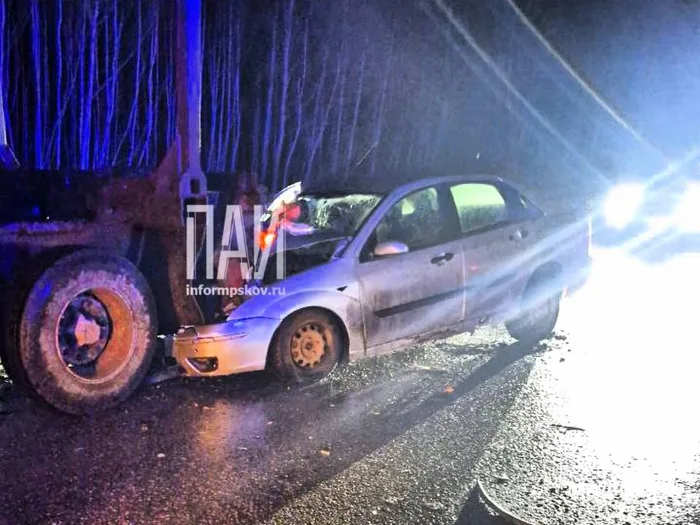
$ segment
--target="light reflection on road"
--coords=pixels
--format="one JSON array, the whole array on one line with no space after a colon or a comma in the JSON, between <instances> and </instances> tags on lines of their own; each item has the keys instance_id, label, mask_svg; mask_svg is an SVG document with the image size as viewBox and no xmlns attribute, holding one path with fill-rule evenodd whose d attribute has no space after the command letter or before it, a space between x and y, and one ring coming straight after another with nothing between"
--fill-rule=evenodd
<instances>
[{"instance_id":1,"label":"light reflection on road","mask_svg":"<svg viewBox=\"0 0 700 525\"><path fill-rule=\"evenodd\" d=\"M574 350L562 365L561 374L551 396L552 409L563 417L576 420L570 424L585 428L587 438L599 456L619 464L630 464L629 475L624 481L625 490L642 492L650 487L671 494L679 488L675 482L686 479L691 481L700 468L700 420L697 416L697 403L700 398L700 343L700 264L695 257L679 258L663 264L649 265L613 252L604 252L597 255L590 283L563 307L560 328L569 334L569 341Z\"/></svg>"}]
</instances>

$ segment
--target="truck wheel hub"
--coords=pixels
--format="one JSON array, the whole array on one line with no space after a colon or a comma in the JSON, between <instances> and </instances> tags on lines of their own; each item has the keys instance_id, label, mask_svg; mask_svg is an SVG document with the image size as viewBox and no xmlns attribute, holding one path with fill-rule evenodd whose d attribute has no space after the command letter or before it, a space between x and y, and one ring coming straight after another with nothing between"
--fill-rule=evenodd
<instances>
[{"instance_id":1,"label":"truck wheel hub","mask_svg":"<svg viewBox=\"0 0 700 525\"><path fill-rule=\"evenodd\" d=\"M73 299L66 307L60 318L58 329L58 340L61 356L67 366L84 366L96 361L105 349L111 332L111 323L107 310L101 302L89 294L81 294Z\"/></svg>"}]
</instances>

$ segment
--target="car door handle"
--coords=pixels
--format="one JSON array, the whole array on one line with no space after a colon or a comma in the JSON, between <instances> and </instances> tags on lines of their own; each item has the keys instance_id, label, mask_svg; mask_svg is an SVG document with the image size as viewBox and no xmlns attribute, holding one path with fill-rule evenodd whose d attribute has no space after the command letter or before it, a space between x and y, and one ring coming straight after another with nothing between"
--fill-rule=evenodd
<instances>
[{"instance_id":1,"label":"car door handle","mask_svg":"<svg viewBox=\"0 0 700 525\"><path fill-rule=\"evenodd\" d=\"M512 233L508 238L512 241L519 241L525 238L530 234L527 230L517 230L516 232Z\"/></svg>"},{"instance_id":2,"label":"car door handle","mask_svg":"<svg viewBox=\"0 0 700 525\"><path fill-rule=\"evenodd\" d=\"M431 264L437 265L441 265L445 262L447 262L451 260L454 256L454 254L450 252L446 252L448 253L442 253L435 256L430 260Z\"/></svg>"}]
</instances>

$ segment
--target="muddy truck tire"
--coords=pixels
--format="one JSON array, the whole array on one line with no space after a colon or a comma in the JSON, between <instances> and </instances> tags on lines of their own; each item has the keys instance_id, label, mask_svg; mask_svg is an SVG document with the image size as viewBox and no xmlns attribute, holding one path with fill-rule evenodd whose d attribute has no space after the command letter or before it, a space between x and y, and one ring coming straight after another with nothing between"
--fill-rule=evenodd
<instances>
[{"instance_id":1,"label":"muddy truck tire","mask_svg":"<svg viewBox=\"0 0 700 525\"><path fill-rule=\"evenodd\" d=\"M24 302L9 331L14 340L4 348L5 356L14 377L36 397L58 410L77 415L97 412L115 406L135 391L148 371L155 352L157 332L157 319L155 303L147 280L129 260L103 251L86 249L65 256L46 269L31 286Z\"/></svg>"}]
</instances>

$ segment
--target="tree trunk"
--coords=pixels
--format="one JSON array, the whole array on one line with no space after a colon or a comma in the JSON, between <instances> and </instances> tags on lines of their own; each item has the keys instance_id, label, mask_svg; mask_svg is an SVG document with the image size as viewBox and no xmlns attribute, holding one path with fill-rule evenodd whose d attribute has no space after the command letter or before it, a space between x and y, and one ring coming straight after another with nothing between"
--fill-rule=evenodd
<instances>
[{"instance_id":1,"label":"tree trunk","mask_svg":"<svg viewBox=\"0 0 700 525\"><path fill-rule=\"evenodd\" d=\"M288 150L283 175L283 182L282 186L285 187L289 184L289 171L293 156L296 150L299 138L301 133L303 122L303 98L305 89L307 74L308 47L309 31L309 23L307 18L305 23L302 60L302 72L300 77L297 82L296 124L296 130L290 146Z\"/></svg>"},{"instance_id":2,"label":"tree trunk","mask_svg":"<svg viewBox=\"0 0 700 525\"><path fill-rule=\"evenodd\" d=\"M277 57L277 12L276 10L272 20L272 41L270 51L268 85L264 132L262 146L262 173L260 174L263 180L269 181L270 177L268 159L269 148L272 141L271 136L273 128L273 115L275 88L276 67Z\"/></svg>"},{"instance_id":3,"label":"tree trunk","mask_svg":"<svg viewBox=\"0 0 700 525\"><path fill-rule=\"evenodd\" d=\"M278 131L275 146L273 166L272 187L279 188L279 173L285 138L285 134L287 122L287 103L290 73L289 74L293 26L293 15L295 0L288 0L288 8L283 22L284 26L285 37L283 46L282 80L280 101L278 127Z\"/></svg>"}]
</instances>

